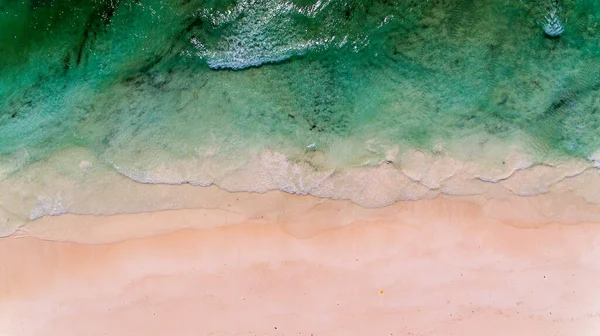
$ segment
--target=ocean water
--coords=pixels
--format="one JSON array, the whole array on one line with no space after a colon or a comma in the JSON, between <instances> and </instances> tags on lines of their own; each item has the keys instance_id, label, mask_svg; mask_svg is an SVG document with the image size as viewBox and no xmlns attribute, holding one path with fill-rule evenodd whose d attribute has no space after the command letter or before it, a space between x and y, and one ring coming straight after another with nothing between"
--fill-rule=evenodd
<instances>
[{"instance_id":1,"label":"ocean water","mask_svg":"<svg viewBox=\"0 0 600 336\"><path fill-rule=\"evenodd\" d=\"M80 195L125 179L143 183L218 185L230 191L265 191L273 189L326 197L350 199L365 206L383 206L402 199L416 199L444 194L477 194L518 172L571 162L545 181L532 172L524 190L506 187L518 195L544 194L555 181L584 174L597 178L600 161L600 2L593 0L450 0L446 1L340 0L145 0L0 0L0 206L5 218L31 218L67 212L104 213L153 210L166 207L154 204L145 209L92 206L95 201ZM600 202L589 192L586 201Z\"/></svg>"}]
</instances>

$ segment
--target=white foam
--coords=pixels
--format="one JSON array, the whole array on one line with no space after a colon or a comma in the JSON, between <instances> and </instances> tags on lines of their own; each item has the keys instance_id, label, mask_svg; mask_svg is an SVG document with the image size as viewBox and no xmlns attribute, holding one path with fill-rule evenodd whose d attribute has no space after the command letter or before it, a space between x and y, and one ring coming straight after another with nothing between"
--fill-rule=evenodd
<instances>
[{"instance_id":1,"label":"white foam","mask_svg":"<svg viewBox=\"0 0 600 336\"><path fill-rule=\"evenodd\" d=\"M67 213L67 211L64 206L62 198L58 195L54 197L39 196L36 203L30 214L29 219L32 220L39 218L45 215L59 215Z\"/></svg>"},{"instance_id":2,"label":"white foam","mask_svg":"<svg viewBox=\"0 0 600 336\"><path fill-rule=\"evenodd\" d=\"M216 69L241 69L258 66L268 63L277 63L295 56L301 56L310 51L326 49L332 47L342 47L348 42L349 36L340 37L332 36L319 36L311 38L307 38L301 28L297 26L293 20L293 15L302 15L309 18L314 18L326 8L330 2L320 0L311 6L305 7L298 6L291 2L284 2L276 0L249 0L239 2L236 7L222 12L213 12L209 10L203 10L200 14L217 29L225 29L223 36L216 42L201 41L196 37L191 38L190 42L194 45L198 57L205 59L209 67ZM354 42L354 49L359 50L369 44L368 36L357 36ZM337 43L340 38L341 42Z\"/></svg>"},{"instance_id":3,"label":"white foam","mask_svg":"<svg viewBox=\"0 0 600 336\"><path fill-rule=\"evenodd\" d=\"M600 180L600 170L593 168L598 158L597 154L591 156L590 161L573 160L553 165L535 165L528 168L522 166L527 160L516 154L506 157L494 175L506 177L493 183L485 182L478 178L482 171L491 171L491 166L482 162L458 160L444 152L402 151L397 145L382 151L379 164L367 166L352 166L334 160L335 164L328 162L332 156L311 148L294 158L279 152L266 150L241 154L226 158L214 156L177 161L162 156L149 159L124 155L110 169L88 153L74 151L58 154L46 161L30 165L22 172L1 183L8 194L0 195L1 205L13 214L22 214L24 218L34 219L47 215L57 215L65 213L94 214L112 214L210 206L212 200L190 199L178 194L178 188L195 188L177 185L186 184L198 186L214 185L231 192L255 192L262 193L274 190L334 199L348 200L366 207L383 207L399 201L433 198L441 194L456 195L497 195L498 191L526 196L550 192L567 193L583 198L588 203L600 203L596 188ZM153 194L151 190L159 190L160 194ZM154 184L171 187L150 186Z\"/></svg>"},{"instance_id":4,"label":"white foam","mask_svg":"<svg viewBox=\"0 0 600 336\"><path fill-rule=\"evenodd\" d=\"M600 169L600 150L597 151L593 153L593 154L589 156L589 160L593 162L593 163L596 168Z\"/></svg>"}]
</instances>

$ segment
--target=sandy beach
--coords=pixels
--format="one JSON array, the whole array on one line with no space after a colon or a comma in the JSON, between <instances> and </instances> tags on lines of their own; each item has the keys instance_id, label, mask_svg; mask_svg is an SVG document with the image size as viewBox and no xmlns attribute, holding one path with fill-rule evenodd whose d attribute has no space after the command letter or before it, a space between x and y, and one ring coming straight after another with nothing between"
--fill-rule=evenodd
<instances>
[{"instance_id":1,"label":"sandy beach","mask_svg":"<svg viewBox=\"0 0 600 336\"><path fill-rule=\"evenodd\" d=\"M164 0L124 1L0 0L0 336L488 336L600 336L600 0L467 1L307 0Z\"/></svg>"},{"instance_id":2,"label":"sandy beach","mask_svg":"<svg viewBox=\"0 0 600 336\"><path fill-rule=\"evenodd\" d=\"M261 194L230 193L220 200L223 208L237 199L236 211L227 212L221 208L180 210L106 216L64 215L43 217L24 226L15 234L0 241L0 335L401 335L598 335L600 328L600 222L560 223L544 211L553 204L563 204L555 213L582 212L584 204L557 202L549 195L491 200L464 197L402 202L384 208L366 209L346 201L336 201L276 192ZM599 207L588 204L587 213L600 213Z\"/></svg>"}]
</instances>

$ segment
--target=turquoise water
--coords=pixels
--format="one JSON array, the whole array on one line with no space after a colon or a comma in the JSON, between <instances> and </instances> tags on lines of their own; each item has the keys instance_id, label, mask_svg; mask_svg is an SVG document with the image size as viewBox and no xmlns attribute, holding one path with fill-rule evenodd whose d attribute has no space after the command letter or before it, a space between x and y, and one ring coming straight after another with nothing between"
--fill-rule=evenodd
<instances>
[{"instance_id":1,"label":"turquoise water","mask_svg":"<svg viewBox=\"0 0 600 336\"><path fill-rule=\"evenodd\" d=\"M538 162L558 156L586 159L600 149L600 2L593 0L565 1L472 0L436 1L349 0L160 1L96 0L0 0L0 162L8 162L5 177L64 149L85 147L109 167L138 176L157 167L174 166L192 159L221 158L235 165L245 160L247 155L267 150L298 160L322 152L329 167L340 168L381 162L391 148L437 151L441 145L471 138L509 143L523 142Z\"/></svg>"}]
</instances>

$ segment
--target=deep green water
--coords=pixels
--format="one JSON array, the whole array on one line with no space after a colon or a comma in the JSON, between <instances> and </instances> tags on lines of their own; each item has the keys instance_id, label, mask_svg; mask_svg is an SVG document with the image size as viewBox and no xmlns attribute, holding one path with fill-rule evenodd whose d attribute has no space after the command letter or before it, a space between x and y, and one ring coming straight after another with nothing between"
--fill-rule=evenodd
<instances>
[{"instance_id":1,"label":"deep green water","mask_svg":"<svg viewBox=\"0 0 600 336\"><path fill-rule=\"evenodd\" d=\"M243 1L151 0L141 1L119 0L0 0L0 157L9 158L23 154L25 162L34 162L71 145L88 147L108 162L143 169L161 162L198 155L238 156L250 150L268 148L286 153L307 147L334 155L345 152L331 146L342 140L352 147L345 159L349 163L362 153L374 152L394 144L429 149L442 142L477 134L514 143L516 134L528 134L531 148L541 158L551 153L585 158L600 148L600 2L593 0L565 1L474 0L422 1L364 0L298 1L268 0ZM545 35L543 25L549 13L553 13L565 29L560 38Z\"/></svg>"}]
</instances>

